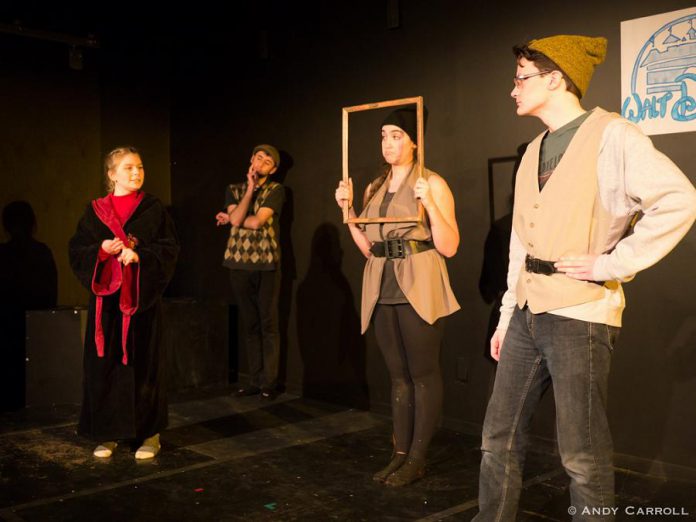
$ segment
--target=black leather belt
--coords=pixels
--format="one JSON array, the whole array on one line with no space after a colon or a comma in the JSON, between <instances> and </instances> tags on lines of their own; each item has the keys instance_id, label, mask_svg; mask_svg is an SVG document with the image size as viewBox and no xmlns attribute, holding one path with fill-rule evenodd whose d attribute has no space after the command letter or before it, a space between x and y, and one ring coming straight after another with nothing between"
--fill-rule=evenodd
<instances>
[{"instance_id":1,"label":"black leather belt","mask_svg":"<svg viewBox=\"0 0 696 522\"><path fill-rule=\"evenodd\" d=\"M385 257L389 259L403 258L407 255L414 254L436 248L432 241L422 241L397 238L374 243L370 249L371 253L376 257Z\"/></svg>"},{"instance_id":2,"label":"black leather belt","mask_svg":"<svg viewBox=\"0 0 696 522\"><path fill-rule=\"evenodd\" d=\"M526 255L525 262L525 268L527 272L532 273L547 275L551 275L555 273L559 273L555 266L553 261L546 261L542 260Z\"/></svg>"},{"instance_id":3,"label":"black leather belt","mask_svg":"<svg viewBox=\"0 0 696 522\"><path fill-rule=\"evenodd\" d=\"M525 268L527 272L540 274L549 276L555 273L562 273L554 266L554 262L541 260L533 257L527 254L525 258ZM586 281L603 287L604 281Z\"/></svg>"}]
</instances>

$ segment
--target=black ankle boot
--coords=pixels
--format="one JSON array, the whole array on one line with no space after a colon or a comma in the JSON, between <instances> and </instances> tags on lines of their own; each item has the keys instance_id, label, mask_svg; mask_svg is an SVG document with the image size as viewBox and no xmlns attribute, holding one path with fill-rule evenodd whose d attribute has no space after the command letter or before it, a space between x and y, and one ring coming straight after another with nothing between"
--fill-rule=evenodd
<instances>
[{"instance_id":1,"label":"black ankle boot","mask_svg":"<svg viewBox=\"0 0 696 522\"><path fill-rule=\"evenodd\" d=\"M396 471L405 463L407 459L407 454L397 453L392 457L392 459L389 464L383 469L373 475L373 480L380 482L384 482L390 475Z\"/></svg>"},{"instance_id":2,"label":"black ankle boot","mask_svg":"<svg viewBox=\"0 0 696 522\"><path fill-rule=\"evenodd\" d=\"M405 463L396 471L387 477L385 481L385 485L392 487L399 487L407 485L420 479L425 475L425 461L421 460L407 459Z\"/></svg>"}]
</instances>

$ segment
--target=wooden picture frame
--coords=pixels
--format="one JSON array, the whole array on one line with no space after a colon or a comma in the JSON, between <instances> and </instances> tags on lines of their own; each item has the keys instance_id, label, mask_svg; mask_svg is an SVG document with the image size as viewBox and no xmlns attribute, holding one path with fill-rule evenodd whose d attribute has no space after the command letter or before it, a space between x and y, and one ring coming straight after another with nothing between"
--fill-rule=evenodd
<instances>
[{"instance_id":1,"label":"wooden picture frame","mask_svg":"<svg viewBox=\"0 0 696 522\"><path fill-rule=\"evenodd\" d=\"M349 169L348 165L349 149L349 114L352 113L398 106L416 104L417 130L417 162L418 176L422 177L424 170L424 139L423 116L423 100L422 96L415 97L383 101L342 108L342 180L347 183L349 178ZM403 216L372 218L349 217L349 207L347 199L343 205L343 222L356 224L381 223L422 222L424 218L424 209L422 204L418 201L418 214L414 216Z\"/></svg>"}]
</instances>

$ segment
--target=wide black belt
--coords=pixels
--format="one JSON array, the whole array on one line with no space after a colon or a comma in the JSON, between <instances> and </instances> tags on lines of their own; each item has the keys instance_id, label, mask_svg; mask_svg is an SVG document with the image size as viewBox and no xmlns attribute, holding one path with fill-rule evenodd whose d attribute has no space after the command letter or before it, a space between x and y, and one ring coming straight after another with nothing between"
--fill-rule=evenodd
<instances>
[{"instance_id":1,"label":"wide black belt","mask_svg":"<svg viewBox=\"0 0 696 522\"><path fill-rule=\"evenodd\" d=\"M546 261L535 258L527 254L525 260L525 268L527 272L532 273L547 275L551 275L559 272L554 265L555 262L551 261Z\"/></svg>"},{"instance_id":2,"label":"wide black belt","mask_svg":"<svg viewBox=\"0 0 696 522\"><path fill-rule=\"evenodd\" d=\"M380 242L375 242L370 249L371 253L376 257L385 257L389 259L402 258L406 256L429 250L435 248L433 242L429 241L422 241L397 238L398 239L390 239Z\"/></svg>"}]
</instances>

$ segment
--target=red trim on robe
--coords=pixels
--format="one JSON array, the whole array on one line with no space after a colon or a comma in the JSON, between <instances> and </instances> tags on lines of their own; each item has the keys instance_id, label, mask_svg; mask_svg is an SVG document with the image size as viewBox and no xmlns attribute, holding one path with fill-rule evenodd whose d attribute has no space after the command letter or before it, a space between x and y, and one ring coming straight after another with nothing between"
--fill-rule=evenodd
<instances>
[{"instance_id":1,"label":"red trim on robe","mask_svg":"<svg viewBox=\"0 0 696 522\"><path fill-rule=\"evenodd\" d=\"M98 254L92 281L92 290L96 296L95 333L95 341L98 357L104 357L104 350L105 342L102 323L102 302L103 296L112 295L120 288L119 308L122 314L122 362L125 366L128 362L127 341L131 316L137 311L139 299L139 263L134 263L124 266L112 255L105 259ZM99 219L125 244L129 243L128 237L114 208L113 202L109 195L103 198L92 201L92 208ZM136 203L127 215L123 216L123 223L127 223L135 210L142 201L143 193L139 192L136 198Z\"/></svg>"}]
</instances>

